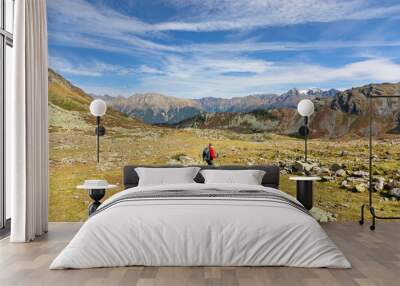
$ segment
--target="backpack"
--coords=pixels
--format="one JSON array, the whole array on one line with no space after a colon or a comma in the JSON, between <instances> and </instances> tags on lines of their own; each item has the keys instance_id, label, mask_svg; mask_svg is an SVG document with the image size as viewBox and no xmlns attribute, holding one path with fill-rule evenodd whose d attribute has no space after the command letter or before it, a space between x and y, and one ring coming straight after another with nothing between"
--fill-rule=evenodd
<instances>
[{"instance_id":1,"label":"backpack","mask_svg":"<svg viewBox=\"0 0 400 286\"><path fill-rule=\"evenodd\" d=\"M202 155L204 161L207 161L211 159L210 156L210 151L208 147L207 147L205 148L204 149Z\"/></svg>"}]
</instances>

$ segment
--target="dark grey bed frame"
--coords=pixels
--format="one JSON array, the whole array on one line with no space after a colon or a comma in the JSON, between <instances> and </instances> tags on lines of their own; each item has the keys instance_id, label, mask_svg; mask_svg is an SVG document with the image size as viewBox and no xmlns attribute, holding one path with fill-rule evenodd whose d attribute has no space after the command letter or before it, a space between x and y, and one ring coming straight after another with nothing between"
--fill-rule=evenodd
<instances>
[{"instance_id":1,"label":"dark grey bed frame","mask_svg":"<svg viewBox=\"0 0 400 286\"><path fill-rule=\"evenodd\" d=\"M263 186L279 189L279 177L280 173L279 171L279 167L275 166L262 165L244 166L235 165L229 166L211 166L199 165L200 169L207 169L230 170L251 170L255 169L260 170L264 170L266 173L263 178L262 183ZM139 179L138 175L135 170L136 167L161 168L181 168L186 166L176 165L153 166L135 165L128 165L123 168L123 183L125 189L135 187L138 185ZM198 183L204 183L204 179L200 173L193 179Z\"/></svg>"}]
</instances>

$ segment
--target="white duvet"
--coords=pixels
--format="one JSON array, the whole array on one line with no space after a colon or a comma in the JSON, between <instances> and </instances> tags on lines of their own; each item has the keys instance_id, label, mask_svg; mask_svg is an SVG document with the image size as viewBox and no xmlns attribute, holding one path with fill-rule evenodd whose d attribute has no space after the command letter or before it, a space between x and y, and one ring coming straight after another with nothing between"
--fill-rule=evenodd
<instances>
[{"instance_id":1,"label":"white duvet","mask_svg":"<svg viewBox=\"0 0 400 286\"><path fill-rule=\"evenodd\" d=\"M121 202L110 207L89 218L72 240L51 264L50 269L108 267L135 265L156 266L280 266L350 268L350 264L341 252L323 230L315 219L292 206L260 199L232 198L156 198ZM284 195L292 200L296 200L278 190L261 186L230 184L195 184L189 184L137 187L128 189L109 198L100 208L108 202L131 192L139 192L161 190L202 190L213 188L220 190L264 190Z\"/></svg>"}]
</instances>

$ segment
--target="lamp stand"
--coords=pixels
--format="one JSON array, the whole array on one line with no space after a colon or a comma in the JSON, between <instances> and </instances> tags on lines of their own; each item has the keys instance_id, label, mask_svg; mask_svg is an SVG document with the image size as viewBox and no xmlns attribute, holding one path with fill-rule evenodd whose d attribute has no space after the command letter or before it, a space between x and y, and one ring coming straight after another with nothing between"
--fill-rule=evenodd
<instances>
[{"instance_id":1,"label":"lamp stand","mask_svg":"<svg viewBox=\"0 0 400 286\"><path fill-rule=\"evenodd\" d=\"M372 225L370 226L370 230L375 230L376 219L383 219L381 220L390 219L395 220L400 219L400 217L384 217L376 215L376 211L373 205L372 196L373 188L372 183L373 179L372 174L373 164L372 159L373 161L372 150L373 147L372 144L372 96L371 94L369 97L369 188L368 186L369 197L368 204L363 204L361 207L361 218L359 222L360 226L364 224L364 208L367 208L370 212L372 216ZM377 96L374 96L374 98L400 98L400 96L386 96L381 95Z\"/></svg>"},{"instance_id":2,"label":"lamp stand","mask_svg":"<svg viewBox=\"0 0 400 286\"><path fill-rule=\"evenodd\" d=\"M304 149L305 147L305 154L304 158L306 163L308 162L307 152L308 152L307 144L308 138L308 118L306 115L304 118L305 129L304 132L305 145Z\"/></svg>"},{"instance_id":3,"label":"lamp stand","mask_svg":"<svg viewBox=\"0 0 400 286\"><path fill-rule=\"evenodd\" d=\"M97 126L96 130L97 140L97 163L99 163L100 141L99 142L100 138L100 116L96 116L96 120Z\"/></svg>"}]
</instances>

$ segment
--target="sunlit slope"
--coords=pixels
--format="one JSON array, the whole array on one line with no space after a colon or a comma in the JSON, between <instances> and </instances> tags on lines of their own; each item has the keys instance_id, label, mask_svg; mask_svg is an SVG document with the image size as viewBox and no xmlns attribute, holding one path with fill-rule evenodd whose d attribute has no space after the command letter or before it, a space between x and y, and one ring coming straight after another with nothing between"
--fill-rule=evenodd
<instances>
[{"instance_id":1,"label":"sunlit slope","mask_svg":"<svg viewBox=\"0 0 400 286\"><path fill-rule=\"evenodd\" d=\"M50 122L50 128L83 129L95 124L95 118L90 113L89 106L93 98L85 93L82 89L78 88L51 69L49 69L49 104L50 114L49 118ZM139 127L144 125L141 120L130 117L109 107L103 119L104 126L113 127L121 127L128 128Z\"/></svg>"}]
</instances>

